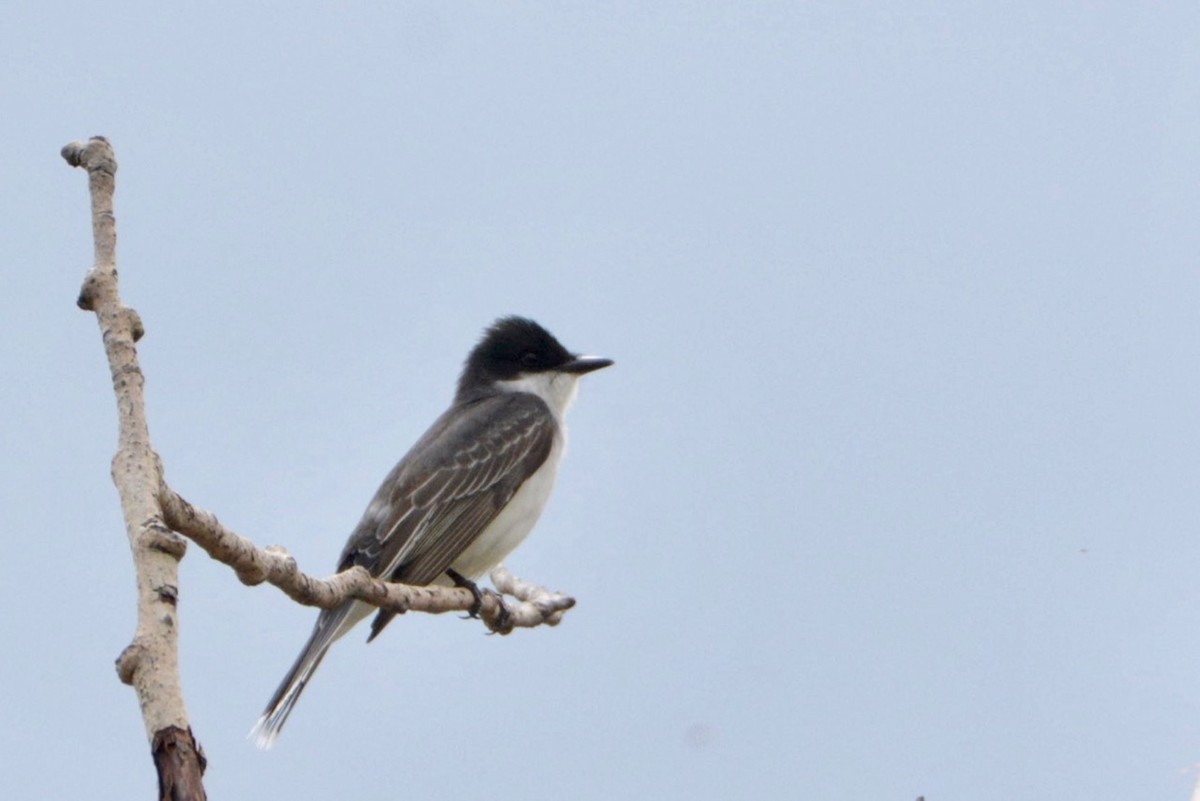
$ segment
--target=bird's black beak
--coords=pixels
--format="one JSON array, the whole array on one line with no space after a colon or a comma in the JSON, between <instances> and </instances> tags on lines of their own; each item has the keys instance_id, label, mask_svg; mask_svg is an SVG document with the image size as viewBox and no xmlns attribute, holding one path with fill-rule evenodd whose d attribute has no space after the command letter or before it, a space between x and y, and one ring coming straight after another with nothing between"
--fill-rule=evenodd
<instances>
[{"instance_id":1,"label":"bird's black beak","mask_svg":"<svg viewBox=\"0 0 1200 801\"><path fill-rule=\"evenodd\" d=\"M577 356L567 363L558 368L559 371L577 375L582 375L588 373L610 366L615 363L611 359L589 356Z\"/></svg>"}]
</instances>

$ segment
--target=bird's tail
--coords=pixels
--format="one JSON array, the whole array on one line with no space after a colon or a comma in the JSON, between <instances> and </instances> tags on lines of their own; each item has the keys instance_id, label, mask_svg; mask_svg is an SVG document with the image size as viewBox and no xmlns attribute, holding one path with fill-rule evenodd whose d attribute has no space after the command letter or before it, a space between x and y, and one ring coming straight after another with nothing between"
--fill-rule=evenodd
<instances>
[{"instance_id":1,"label":"bird's tail","mask_svg":"<svg viewBox=\"0 0 1200 801\"><path fill-rule=\"evenodd\" d=\"M358 601L351 601L335 609L323 611L314 626L312 634L295 662L277 689L249 735L260 749L269 749L278 738L281 730L306 685L332 644L343 634L373 610L371 606Z\"/></svg>"}]
</instances>

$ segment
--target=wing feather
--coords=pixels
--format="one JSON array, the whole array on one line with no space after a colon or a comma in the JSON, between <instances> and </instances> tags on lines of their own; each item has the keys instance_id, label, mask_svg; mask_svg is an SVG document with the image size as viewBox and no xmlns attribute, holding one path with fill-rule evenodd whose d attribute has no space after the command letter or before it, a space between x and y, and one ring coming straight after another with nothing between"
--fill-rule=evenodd
<instances>
[{"instance_id":1,"label":"wing feather","mask_svg":"<svg viewBox=\"0 0 1200 801\"><path fill-rule=\"evenodd\" d=\"M551 451L557 425L543 401L529 394L515 393L487 397L444 414L386 478L343 551L339 570L356 564L366 566L374 576L423 586L440 577L486 528L524 482L543 463ZM393 616L381 612L371 628L373 638Z\"/></svg>"}]
</instances>

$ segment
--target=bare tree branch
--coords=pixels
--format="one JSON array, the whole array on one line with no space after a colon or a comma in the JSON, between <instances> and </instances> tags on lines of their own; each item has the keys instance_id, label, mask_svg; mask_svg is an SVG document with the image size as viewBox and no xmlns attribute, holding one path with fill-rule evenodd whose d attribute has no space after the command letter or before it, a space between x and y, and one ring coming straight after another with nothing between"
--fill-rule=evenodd
<instances>
[{"instance_id":1,"label":"bare tree branch","mask_svg":"<svg viewBox=\"0 0 1200 801\"><path fill-rule=\"evenodd\" d=\"M438 613L470 610L476 601L467 589L438 586L416 586L387 582L371 577L365 568L355 567L323 580L300 572L294 558L277 546L259 548L250 541L224 527L213 514L196 508L164 484L159 495L167 525L195 542L213 558L230 566L242 582L248 585L273 584L298 603L329 609L351 599L361 600L383 609L400 613L407 611ZM492 592L484 592L479 616L492 632L507 634L515 628L557 624L575 602L570 596L552 592L514 577L501 567L491 573L492 584L501 592L519 600L515 604Z\"/></svg>"},{"instance_id":2,"label":"bare tree branch","mask_svg":"<svg viewBox=\"0 0 1200 801\"><path fill-rule=\"evenodd\" d=\"M113 150L103 137L94 137L87 143L70 143L61 150L68 164L87 169L91 202L95 260L84 281L77 303L82 309L96 312L116 396L118 415L118 449L112 463L112 477L117 488L135 565L138 604L137 625L133 640L117 659L118 676L136 690L146 731L159 771L160 798L175 801L204 801L206 795L200 780L204 767L203 754L191 733L179 679L176 614L178 563L186 549L186 542L162 523L157 497L161 474L159 458L151 449L143 397L144 377L138 362L135 343L144 333L137 313L121 304L118 290L115 251L116 235L113 199L117 166ZM171 758L159 758L168 741L184 747L171 747Z\"/></svg>"},{"instance_id":3,"label":"bare tree branch","mask_svg":"<svg viewBox=\"0 0 1200 801\"><path fill-rule=\"evenodd\" d=\"M151 446L144 406L144 380L134 344L145 334L138 313L120 303L116 265L116 232L113 202L117 164L111 145L102 137L93 137L86 143L74 142L62 147L62 156L70 165L88 170L95 259L85 278L76 304L96 314L109 364L118 410L118 447L112 463L112 477L118 491L135 566L138 603L137 625L132 641L117 659L118 676L136 691L159 780L161 801L206 801L202 777L207 762L190 729L179 678L177 609L179 563L187 549L185 534L215 559L231 566L241 581L252 586L267 581L301 604L331 609L352 598L398 613L411 610L434 613L473 610L477 601L469 590L455 587L419 587L385 582L371 577L363 567L356 567L324 580L300 572L294 559L280 548L262 548L223 527L211 513L195 508L166 485L160 459ZM575 600L517 579L500 567L490 574L497 591L484 591L477 612L491 632L507 634L517 627L556 625ZM508 602L499 592L517 600Z\"/></svg>"}]
</instances>

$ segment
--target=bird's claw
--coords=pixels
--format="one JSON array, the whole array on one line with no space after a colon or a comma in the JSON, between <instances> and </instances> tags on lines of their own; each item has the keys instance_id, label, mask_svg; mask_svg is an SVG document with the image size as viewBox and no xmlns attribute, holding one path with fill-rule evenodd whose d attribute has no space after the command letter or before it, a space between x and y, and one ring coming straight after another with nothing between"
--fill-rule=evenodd
<instances>
[{"instance_id":1,"label":"bird's claw","mask_svg":"<svg viewBox=\"0 0 1200 801\"><path fill-rule=\"evenodd\" d=\"M497 612L494 620L489 625L489 634L509 634L513 629L512 616L500 593L489 588L481 588L474 582L466 578L452 568L445 572L457 587L467 589L472 595L474 600L463 619L476 619L480 617L485 596L494 597L497 603Z\"/></svg>"},{"instance_id":2,"label":"bird's claw","mask_svg":"<svg viewBox=\"0 0 1200 801\"><path fill-rule=\"evenodd\" d=\"M498 610L493 626L489 626L490 630L489 635L498 633L504 635L511 633L513 629L512 616L500 593L494 591L490 591L496 596Z\"/></svg>"},{"instance_id":3,"label":"bird's claw","mask_svg":"<svg viewBox=\"0 0 1200 801\"><path fill-rule=\"evenodd\" d=\"M448 569L446 572L447 576L452 580L455 586L466 589L472 594L474 600L463 619L471 619L478 618L483 605L483 593L476 583L465 577L453 569Z\"/></svg>"}]
</instances>

